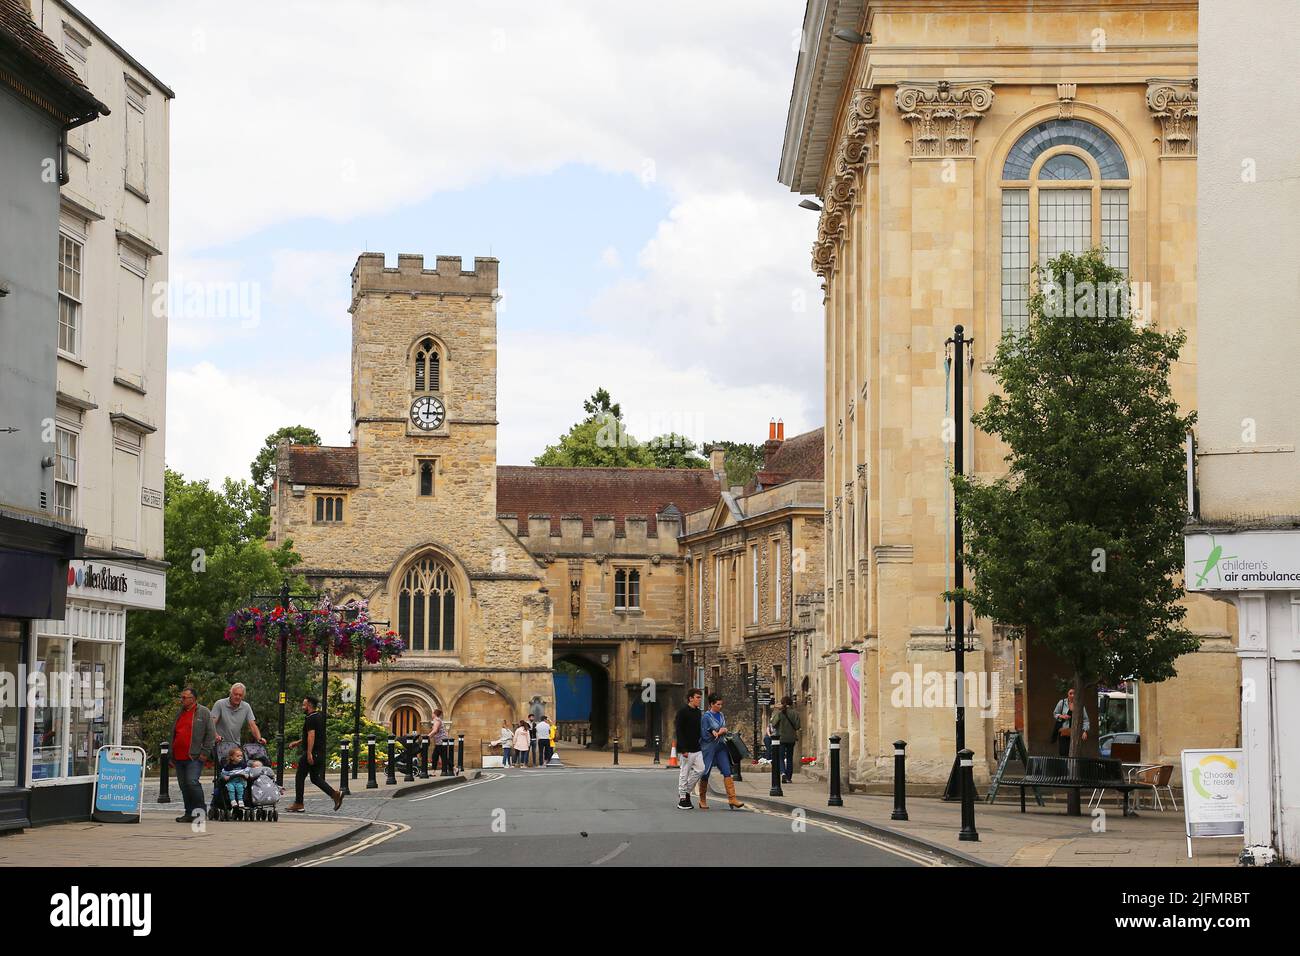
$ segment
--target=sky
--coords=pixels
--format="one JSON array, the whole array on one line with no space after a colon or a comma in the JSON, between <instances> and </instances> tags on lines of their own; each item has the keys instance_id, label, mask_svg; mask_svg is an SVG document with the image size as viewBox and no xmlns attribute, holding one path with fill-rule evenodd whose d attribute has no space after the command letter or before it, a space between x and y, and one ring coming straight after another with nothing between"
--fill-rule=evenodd
<instances>
[{"instance_id":1,"label":"sky","mask_svg":"<svg viewBox=\"0 0 1300 956\"><path fill-rule=\"evenodd\" d=\"M769 418L782 418L790 435L822 424L823 332L818 284L808 265L817 221L776 178L803 13L799 0L661 0L653 4L583 0L453 3L442 0L324 0L257 4L78 0L79 8L177 94L171 105L171 203L167 463L191 478L243 477L267 434L286 424L309 425L329 444L348 444L350 391L349 272L361 251L420 254L499 258L498 461L524 465L582 416L582 400L603 385L621 405L631 434L643 438L673 430L698 440L764 441Z\"/></svg>"}]
</instances>

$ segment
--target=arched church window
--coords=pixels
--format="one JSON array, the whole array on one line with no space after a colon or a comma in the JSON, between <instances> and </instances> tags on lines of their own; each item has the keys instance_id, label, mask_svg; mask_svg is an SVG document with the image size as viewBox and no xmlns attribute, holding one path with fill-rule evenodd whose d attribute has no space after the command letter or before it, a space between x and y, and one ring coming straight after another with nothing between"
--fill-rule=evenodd
<instances>
[{"instance_id":1,"label":"arched church window","mask_svg":"<svg viewBox=\"0 0 1300 956\"><path fill-rule=\"evenodd\" d=\"M398 632L408 640L412 651L455 651L456 591L450 569L443 563L432 556L425 556L412 564L403 577L398 596Z\"/></svg>"},{"instance_id":2,"label":"arched church window","mask_svg":"<svg viewBox=\"0 0 1300 956\"><path fill-rule=\"evenodd\" d=\"M1129 274L1129 171L1123 152L1113 138L1102 128L1080 119L1046 121L1026 132L1011 149L1003 166L1001 186L1001 312L1003 333L1022 331L1027 326L1032 254L1040 265L1063 252L1080 253L1100 244L1107 263Z\"/></svg>"},{"instance_id":3,"label":"arched church window","mask_svg":"<svg viewBox=\"0 0 1300 956\"><path fill-rule=\"evenodd\" d=\"M419 345L415 353L414 384L414 390L418 392L441 392L441 361L437 343L431 338L426 338Z\"/></svg>"}]
</instances>

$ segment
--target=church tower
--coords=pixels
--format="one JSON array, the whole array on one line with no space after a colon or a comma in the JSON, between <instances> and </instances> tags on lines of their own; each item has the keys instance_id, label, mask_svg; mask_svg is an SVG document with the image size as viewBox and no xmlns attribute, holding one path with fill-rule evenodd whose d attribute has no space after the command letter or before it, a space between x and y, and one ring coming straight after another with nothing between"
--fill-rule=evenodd
<instances>
[{"instance_id":1,"label":"church tower","mask_svg":"<svg viewBox=\"0 0 1300 956\"><path fill-rule=\"evenodd\" d=\"M545 567L497 516L496 419L496 343L497 259L479 257L466 272L459 257L438 257L436 269L426 269L421 255L399 255L397 268L388 268L381 253L363 253L352 270L352 445L348 447L283 446L277 466L276 540L291 540L308 581L335 601L367 599L373 620L386 620L407 642L407 652L391 667L367 671L362 688L370 718L402 732L424 730L436 709L469 741L495 737L501 721L522 715L533 697L552 698L552 601L544 582Z\"/></svg>"}]
</instances>

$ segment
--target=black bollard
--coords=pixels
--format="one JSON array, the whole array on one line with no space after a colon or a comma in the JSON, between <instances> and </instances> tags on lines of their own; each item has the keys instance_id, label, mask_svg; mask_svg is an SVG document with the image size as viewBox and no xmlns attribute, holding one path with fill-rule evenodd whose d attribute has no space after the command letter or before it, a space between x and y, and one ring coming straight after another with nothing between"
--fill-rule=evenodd
<instances>
[{"instance_id":1,"label":"black bollard","mask_svg":"<svg viewBox=\"0 0 1300 956\"><path fill-rule=\"evenodd\" d=\"M843 806L843 801L841 795L840 770L840 742L841 738L837 735L833 735L829 738L830 788L828 806L837 807Z\"/></svg>"},{"instance_id":2,"label":"black bollard","mask_svg":"<svg viewBox=\"0 0 1300 956\"><path fill-rule=\"evenodd\" d=\"M165 741L160 744L160 782L157 803L170 803L171 799L169 791L170 785L170 743Z\"/></svg>"},{"instance_id":3,"label":"black bollard","mask_svg":"<svg viewBox=\"0 0 1300 956\"><path fill-rule=\"evenodd\" d=\"M457 738L457 751L456 768L458 772L463 773L464 769L464 733L458 733Z\"/></svg>"},{"instance_id":4,"label":"black bollard","mask_svg":"<svg viewBox=\"0 0 1300 956\"><path fill-rule=\"evenodd\" d=\"M395 772L395 767L396 763L395 752L396 738L390 734L387 743L386 785L395 785L397 782Z\"/></svg>"},{"instance_id":5,"label":"black bollard","mask_svg":"<svg viewBox=\"0 0 1300 956\"><path fill-rule=\"evenodd\" d=\"M979 842L979 835L975 826L973 767L973 752L969 749L964 749L958 752L961 771L961 819L962 825L958 840L968 842Z\"/></svg>"},{"instance_id":6,"label":"black bollard","mask_svg":"<svg viewBox=\"0 0 1300 956\"><path fill-rule=\"evenodd\" d=\"M905 755L906 741L900 740L894 742L894 805L891 815L891 820L909 820L906 808L906 798Z\"/></svg>"},{"instance_id":7,"label":"black bollard","mask_svg":"<svg viewBox=\"0 0 1300 956\"><path fill-rule=\"evenodd\" d=\"M439 756L442 766L441 776L455 776L454 758L455 756L455 744L449 737L439 744L441 751Z\"/></svg>"},{"instance_id":8,"label":"black bollard","mask_svg":"<svg viewBox=\"0 0 1300 956\"><path fill-rule=\"evenodd\" d=\"M415 773L417 757L417 753L416 749L418 737L413 734L409 734L404 740L404 754L406 758L406 770L404 778L404 782L413 782L415 779Z\"/></svg>"},{"instance_id":9,"label":"black bollard","mask_svg":"<svg viewBox=\"0 0 1300 956\"><path fill-rule=\"evenodd\" d=\"M619 763L619 737L613 737L613 765L617 766Z\"/></svg>"},{"instance_id":10,"label":"black bollard","mask_svg":"<svg viewBox=\"0 0 1300 956\"><path fill-rule=\"evenodd\" d=\"M368 771L366 789L373 789L379 787L376 776L376 738L373 734L368 736L367 741L367 749Z\"/></svg>"},{"instance_id":11,"label":"black bollard","mask_svg":"<svg viewBox=\"0 0 1300 956\"><path fill-rule=\"evenodd\" d=\"M771 783L769 793L770 796L784 796L781 784L781 764L779 748L779 744L774 745L774 754L776 759L771 759Z\"/></svg>"},{"instance_id":12,"label":"black bollard","mask_svg":"<svg viewBox=\"0 0 1300 956\"><path fill-rule=\"evenodd\" d=\"M430 738L426 735L420 735L418 744L420 765L418 775L422 779L427 779L429 776L428 769L430 746Z\"/></svg>"},{"instance_id":13,"label":"black bollard","mask_svg":"<svg viewBox=\"0 0 1300 956\"><path fill-rule=\"evenodd\" d=\"M656 735L654 739L654 752L653 763L657 765L661 763L660 757L661 739L659 735Z\"/></svg>"},{"instance_id":14,"label":"black bollard","mask_svg":"<svg viewBox=\"0 0 1300 956\"><path fill-rule=\"evenodd\" d=\"M349 764L350 742L347 738L343 738L340 746L341 766L341 774L339 792L346 796L350 794L349 783L350 769Z\"/></svg>"}]
</instances>

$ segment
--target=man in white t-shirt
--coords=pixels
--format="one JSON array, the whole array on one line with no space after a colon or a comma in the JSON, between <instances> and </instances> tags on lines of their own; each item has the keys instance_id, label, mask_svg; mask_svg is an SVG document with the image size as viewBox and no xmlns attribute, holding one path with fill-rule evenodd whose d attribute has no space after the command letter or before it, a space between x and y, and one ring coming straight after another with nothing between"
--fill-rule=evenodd
<instances>
[{"instance_id":1,"label":"man in white t-shirt","mask_svg":"<svg viewBox=\"0 0 1300 956\"><path fill-rule=\"evenodd\" d=\"M545 766L550 757L550 724L547 717L544 713L536 724L536 737L538 766Z\"/></svg>"}]
</instances>

